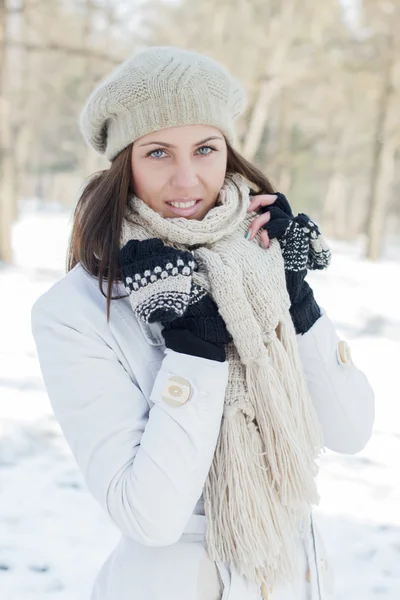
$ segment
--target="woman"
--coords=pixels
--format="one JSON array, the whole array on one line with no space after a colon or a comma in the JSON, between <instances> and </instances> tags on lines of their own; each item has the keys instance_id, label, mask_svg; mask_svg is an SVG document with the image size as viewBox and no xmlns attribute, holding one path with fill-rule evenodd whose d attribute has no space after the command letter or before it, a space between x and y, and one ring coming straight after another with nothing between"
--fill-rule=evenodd
<instances>
[{"instance_id":1,"label":"woman","mask_svg":"<svg viewBox=\"0 0 400 600\"><path fill-rule=\"evenodd\" d=\"M171 47L153 47L128 59L93 91L81 115L81 129L88 144L111 161L110 168L95 176L85 188L75 211L68 274L37 301L32 312L33 331L43 374L53 409L89 488L121 532L121 540L102 567L94 586L91 600L194 600L319 599L331 597L331 574L320 539L313 524L311 506L319 501L315 485L316 461L323 445L338 452L353 453L363 449L370 436L374 415L374 395L364 374L352 362L348 346L341 340L304 279L308 268L326 268L331 256L315 224L302 214L295 218L284 195L275 192L264 175L235 152L233 122L245 108L245 91L221 65L203 55Z\"/></svg>"}]
</instances>

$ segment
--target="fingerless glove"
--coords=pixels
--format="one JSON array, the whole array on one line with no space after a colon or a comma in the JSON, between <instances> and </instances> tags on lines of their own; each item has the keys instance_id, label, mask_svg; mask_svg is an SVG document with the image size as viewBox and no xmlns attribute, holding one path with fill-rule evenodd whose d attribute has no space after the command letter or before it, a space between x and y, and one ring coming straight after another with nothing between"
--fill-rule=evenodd
<instances>
[{"instance_id":1,"label":"fingerless glove","mask_svg":"<svg viewBox=\"0 0 400 600\"><path fill-rule=\"evenodd\" d=\"M189 354L200 356L221 362L225 361L226 357L225 344L232 340L215 302L201 287L194 285L197 289L196 300L189 305L183 317L178 318L166 323L162 332L167 347Z\"/></svg>"},{"instance_id":2,"label":"fingerless glove","mask_svg":"<svg viewBox=\"0 0 400 600\"><path fill-rule=\"evenodd\" d=\"M281 247L285 268L286 283L291 303L290 311L296 332L300 334L305 334L321 316L321 311L314 297L313 291L305 279L308 270L324 269L329 265L331 258L331 253L320 233L318 226L304 213L294 216L289 203L283 194L277 192L278 199L270 206L264 207L259 211L263 213L269 211L271 215L270 221L264 225L270 239L278 239Z\"/></svg>"},{"instance_id":3,"label":"fingerless glove","mask_svg":"<svg viewBox=\"0 0 400 600\"><path fill-rule=\"evenodd\" d=\"M120 250L119 261L121 275L136 317L147 323L159 322L163 325L162 333L167 347L176 351L222 362L226 360L225 344L232 339L214 301L204 289L193 282L193 271L198 267L191 252L177 250L167 246L158 238L143 241L131 240Z\"/></svg>"}]
</instances>

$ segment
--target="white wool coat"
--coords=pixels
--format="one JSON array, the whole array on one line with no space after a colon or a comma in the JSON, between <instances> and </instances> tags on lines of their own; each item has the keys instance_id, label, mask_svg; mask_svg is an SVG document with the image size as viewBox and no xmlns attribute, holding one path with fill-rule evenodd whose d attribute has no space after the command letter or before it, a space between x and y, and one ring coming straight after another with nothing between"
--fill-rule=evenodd
<instances>
[{"instance_id":1,"label":"white wool coat","mask_svg":"<svg viewBox=\"0 0 400 600\"><path fill-rule=\"evenodd\" d=\"M91 493L104 509L121 533L120 541L103 565L94 583L91 600L299 600L328 600L332 599L332 569L312 516L306 536L298 540L301 577L291 583L261 590L241 577L233 567L210 561L205 549L206 520L201 493L212 461L219 432L228 374L228 364L165 350L160 324L145 325L137 320L127 298L111 302L111 321L106 321L106 300L100 292L97 281L78 265L35 302L32 311L32 328L42 372L53 410ZM374 418L374 395L366 376L353 364L343 364L338 357L339 338L323 308L320 317L306 334L296 337L309 388L323 431L325 447L337 452L351 454L362 450L370 437ZM177 393L186 401L180 405L172 405ZM113 291L125 296L125 288L120 284Z\"/></svg>"}]
</instances>

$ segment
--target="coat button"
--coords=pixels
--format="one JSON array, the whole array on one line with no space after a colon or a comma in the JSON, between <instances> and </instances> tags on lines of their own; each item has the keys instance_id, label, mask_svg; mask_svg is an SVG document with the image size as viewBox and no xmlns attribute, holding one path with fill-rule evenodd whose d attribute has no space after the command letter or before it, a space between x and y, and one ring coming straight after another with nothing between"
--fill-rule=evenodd
<instances>
[{"instance_id":1,"label":"coat button","mask_svg":"<svg viewBox=\"0 0 400 600\"><path fill-rule=\"evenodd\" d=\"M186 379L182 377L176 376L170 376L167 380L166 384L162 393L162 398L168 405L173 406L180 406L184 404L189 400L192 390L190 382Z\"/></svg>"},{"instance_id":2,"label":"coat button","mask_svg":"<svg viewBox=\"0 0 400 600\"><path fill-rule=\"evenodd\" d=\"M350 348L348 344L344 341L342 340L338 342L336 353L337 359L339 364L345 366L350 366L354 363L352 361Z\"/></svg>"}]
</instances>

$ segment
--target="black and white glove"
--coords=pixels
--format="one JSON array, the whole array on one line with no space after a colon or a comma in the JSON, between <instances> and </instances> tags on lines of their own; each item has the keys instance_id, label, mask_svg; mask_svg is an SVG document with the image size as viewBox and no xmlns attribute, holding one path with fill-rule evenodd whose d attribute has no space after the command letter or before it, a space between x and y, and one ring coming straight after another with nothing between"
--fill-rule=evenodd
<instances>
[{"instance_id":1,"label":"black and white glove","mask_svg":"<svg viewBox=\"0 0 400 600\"><path fill-rule=\"evenodd\" d=\"M305 213L300 213L295 217L285 196L279 192L275 192L278 198L271 206L261 208L260 212L270 211L271 216L270 221L263 226L267 231L270 239L278 238L281 248L285 266L286 283L291 302L290 311L297 334L305 334L321 316L320 308L315 300L312 289L305 280L308 270L314 270L325 269L330 265L331 253L323 238L317 225Z\"/></svg>"},{"instance_id":2,"label":"black and white glove","mask_svg":"<svg viewBox=\"0 0 400 600\"><path fill-rule=\"evenodd\" d=\"M160 322L163 326L162 332L166 347L179 352L222 362L226 359L225 345L232 339L214 301L205 290L193 282L193 273L197 266L193 256L190 252L177 250L164 244L161 240L155 238L143 241L131 240L120 250L119 263L122 280L128 293L132 307L137 318L147 323Z\"/></svg>"}]
</instances>

